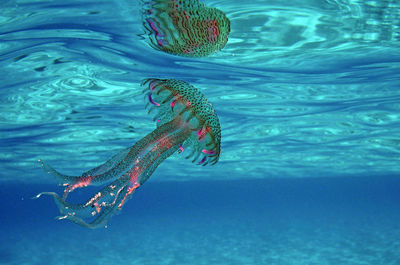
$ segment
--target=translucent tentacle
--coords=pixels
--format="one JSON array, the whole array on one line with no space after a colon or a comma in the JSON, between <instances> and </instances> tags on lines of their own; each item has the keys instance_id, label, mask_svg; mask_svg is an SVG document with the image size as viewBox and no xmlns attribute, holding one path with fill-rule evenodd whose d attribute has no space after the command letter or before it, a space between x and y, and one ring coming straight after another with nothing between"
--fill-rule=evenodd
<instances>
[{"instance_id":1,"label":"translucent tentacle","mask_svg":"<svg viewBox=\"0 0 400 265\"><path fill-rule=\"evenodd\" d=\"M117 154L110 158L107 162L88 171L83 173L82 176L91 176L102 175L107 172L109 171L117 164L122 160L126 158L131 149L131 147L127 148L124 149ZM97 179L95 178L93 179L97 181Z\"/></svg>"},{"instance_id":2,"label":"translucent tentacle","mask_svg":"<svg viewBox=\"0 0 400 265\"><path fill-rule=\"evenodd\" d=\"M122 175L82 204L71 204L66 201L66 195L69 191L67 190L62 197L53 192L42 192L35 197L38 198L42 195L49 195L53 197L61 215L58 219L68 219L82 226L90 228L95 228L104 225L107 221L116 211L121 209L124 204L131 196L135 190L147 180L162 161L178 150L181 145L189 136L192 132L188 126L184 124L183 120L180 117L162 125L142 139L131 148L125 159L130 161L134 160L129 169ZM47 170L54 174L60 174L47 165ZM120 163L112 168L112 171L119 167ZM135 154L135 159L129 156Z\"/></svg>"},{"instance_id":3,"label":"translucent tentacle","mask_svg":"<svg viewBox=\"0 0 400 265\"><path fill-rule=\"evenodd\" d=\"M70 176L62 174L54 169L49 165L43 161L39 159L38 161L45 172L54 176L56 180L56 182L60 185L64 185L65 182L69 183L74 181L77 177L73 176Z\"/></svg>"},{"instance_id":4,"label":"translucent tentacle","mask_svg":"<svg viewBox=\"0 0 400 265\"><path fill-rule=\"evenodd\" d=\"M75 205L66 203L61 197L57 194L53 192L42 192L35 197L38 198L42 195L49 195L53 197L60 211L61 216L55 217L59 220L69 220L75 223L84 227L91 228L97 228L101 226L105 226L110 217L117 211L121 209L121 202L126 199L126 195L129 189L128 185L125 185L115 197L111 203L102 205L100 210L95 209L89 205ZM89 218L91 217L94 216L91 221L85 221L84 218Z\"/></svg>"},{"instance_id":5,"label":"translucent tentacle","mask_svg":"<svg viewBox=\"0 0 400 265\"><path fill-rule=\"evenodd\" d=\"M43 161L39 160L44 170L55 177L59 185L62 185L66 187L62 198L64 200L67 198L68 194L74 190L74 189L84 187L90 185L100 185L117 178L124 174L128 170L132 164L138 151L134 147L127 148L115 155L113 157L103 164L83 173L81 176L72 176L64 175L54 169L49 165Z\"/></svg>"},{"instance_id":6,"label":"translucent tentacle","mask_svg":"<svg viewBox=\"0 0 400 265\"><path fill-rule=\"evenodd\" d=\"M109 180L113 177L117 177L119 176L116 171L112 176L110 173L114 168L117 165L122 161L125 160L131 148L126 148L120 152L112 157L106 162L90 170L85 172L80 176L71 176L65 175L57 171L49 165L43 161L38 160L45 172L54 176L56 180L59 185L68 186L77 185L86 186L90 184L100 185Z\"/></svg>"},{"instance_id":7,"label":"translucent tentacle","mask_svg":"<svg viewBox=\"0 0 400 265\"><path fill-rule=\"evenodd\" d=\"M81 204L71 204L67 202L56 193L54 192L43 192L38 194L35 198L38 198L43 195L48 195L53 197L61 215L56 218L60 220L65 219L70 220L82 226L90 228L95 228L103 225L116 210L120 210L127 199L139 186L138 182L131 183L132 180L129 175L125 175L104 188L87 201ZM87 222L83 219L88 219L92 221Z\"/></svg>"},{"instance_id":8,"label":"translucent tentacle","mask_svg":"<svg viewBox=\"0 0 400 265\"><path fill-rule=\"evenodd\" d=\"M109 219L116 211L121 209L117 206L122 200L128 188L125 186L120 194L116 197L116 204L106 205L102 208L102 212L93 220L91 222L87 222L85 221L81 218L74 215L67 215L65 219L67 219L75 223L84 227L91 228L91 229L100 227L101 226L106 226L107 223Z\"/></svg>"}]
</instances>

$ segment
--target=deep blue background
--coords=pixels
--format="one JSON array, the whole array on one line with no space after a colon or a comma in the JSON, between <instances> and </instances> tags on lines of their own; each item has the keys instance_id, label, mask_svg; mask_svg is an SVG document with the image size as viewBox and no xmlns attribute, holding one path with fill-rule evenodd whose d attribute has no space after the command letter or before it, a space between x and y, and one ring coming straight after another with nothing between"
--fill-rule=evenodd
<instances>
[{"instance_id":1,"label":"deep blue background","mask_svg":"<svg viewBox=\"0 0 400 265\"><path fill-rule=\"evenodd\" d=\"M157 264L161 262L168 264L207 264L266 264L333 264L337 262L350 262L338 264L400 264L398 238L400 234L400 180L395 177L353 178L321 178L314 179L273 179L238 181L149 182L138 191L123 209L121 214L113 217L107 229L87 230L67 221L57 221L52 218L58 213L51 197L43 197L37 200L30 200L37 192L56 189L54 185L33 185L9 184L1 186L0 195L1 230L0 249L0 264L40 264L46 260L55 265L66 260L72 264L100 264L116 260L130 264ZM70 195L77 200L85 198L88 191L78 190ZM131 256L142 257L141 261L130 260ZM34 256L30 261L26 253ZM274 257L273 252L279 253L279 257ZM41 253L32 253L40 249ZM300 253L310 253L304 256Z\"/></svg>"}]
</instances>

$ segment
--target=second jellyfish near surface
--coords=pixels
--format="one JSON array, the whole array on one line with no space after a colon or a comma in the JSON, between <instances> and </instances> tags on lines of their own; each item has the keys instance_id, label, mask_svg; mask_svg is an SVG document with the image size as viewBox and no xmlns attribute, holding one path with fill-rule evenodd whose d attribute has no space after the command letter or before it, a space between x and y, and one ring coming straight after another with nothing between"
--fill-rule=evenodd
<instances>
[{"instance_id":1,"label":"second jellyfish near surface","mask_svg":"<svg viewBox=\"0 0 400 265\"><path fill-rule=\"evenodd\" d=\"M222 49L228 41L228 36L230 32L230 21L222 11L216 8L208 7L197 0L143 0L143 6L142 10L143 16L143 24L146 30L150 44L154 48L172 54L190 57L200 57L209 55Z\"/></svg>"},{"instance_id":2,"label":"second jellyfish near surface","mask_svg":"<svg viewBox=\"0 0 400 265\"><path fill-rule=\"evenodd\" d=\"M188 157L200 165L215 164L219 160L221 136L219 120L212 106L198 89L185 82L172 79L147 79L142 83L146 86L145 93L148 102L146 107L150 113L154 113L154 119L157 123L157 128L135 144L115 155L103 164L88 171L79 176L69 176L61 174L45 163L40 161L45 171L55 176L59 184L65 186L64 195L60 196L54 192L42 192L35 197L39 198L43 194L53 196L61 214L58 219L67 219L86 227L93 228L106 225L109 218L121 208L134 191L142 185L152 174L161 162L177 151L182 151L187 148L191 150ZM111 182L82 204L71 204L66 201L68 194L75 189L91 185L101 185Z\"/></svg>"}]
</instances>

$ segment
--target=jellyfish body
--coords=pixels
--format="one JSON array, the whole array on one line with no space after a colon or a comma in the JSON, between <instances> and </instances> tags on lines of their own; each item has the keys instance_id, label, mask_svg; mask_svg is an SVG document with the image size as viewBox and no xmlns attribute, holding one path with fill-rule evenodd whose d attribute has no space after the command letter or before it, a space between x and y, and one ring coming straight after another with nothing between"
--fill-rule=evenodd
<instances>
[{"instance_id":1,"label":"jellyfish body","mask_svg":"<svg viewBox=\"0 0 400 265\"><path fill-rule=\"evenodd\" d=\"M154 120L157 120L157 128L132 146L121 151L103 164L88 171L79 176L68 176L61 174L45 163L40 161L44 170L55 177L60 185L65 186L64 195L60 196L53 192L42 192L35 197L38 198L42 195L52 195L61 214L57 219L67 219L85 227L95 228L106 224L109 218L118 211L131 196L152 174L162 161L177 151L181 151L187 148L192 150L186 158L192 158L192 161L202 165L214 164L218 161L220 153L220 126L218 118L212 106L196 88L185 82L172 79L147 79L142 84L147 86L145 93L148 103L146 107L149 113L154 113ZM68 194L75 189L91 185L100 185L111 182L82 204L71 204L66 201Z\"/></svg>"},{"instance_id":2,"label":"jellyfish body","mask_svg":"<svg viewBox=\"0 0 400 265\"><path fill-rule=\"evenodd\" d=\"M146 0L143 4L143 24L149 37L150 45L154 48L172 54L191 57L200 57L209 55L222 49L228 41L228 37L230 30L230 21L222 11L216 8L208 7L196 0Z\"/></svg>"}]
</instances>

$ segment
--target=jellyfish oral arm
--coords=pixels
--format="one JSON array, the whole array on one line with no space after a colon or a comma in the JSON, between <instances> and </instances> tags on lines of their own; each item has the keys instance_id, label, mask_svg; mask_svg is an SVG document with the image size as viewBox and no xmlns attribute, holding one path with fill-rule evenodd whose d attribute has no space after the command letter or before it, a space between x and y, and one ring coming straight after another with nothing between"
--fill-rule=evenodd
<instances>
[{"instance_id":1,"label":"jellyfish oral arm","mask_svg":"<svg viewBox=\"0 0 400 265\"><path fill-rule=\"evenodd\" d=\"M192 132L190 126L180 117L178 117L160 126L151 133L146 136L143 140L148 143L138 157L136 163L138 163L143 170L138 178L138 181L141 186L151 175L161 162L178 150L182 144L189 136Z\"/></svg>"},{"instance_id":2,"label":"jellyfish oral arm","mask_svg":"<svg viewBox=\"0 0 400 265\"><path fill-rule=\"evenodd\" d=\"M66 199L67 195L71 192L77 188L85 187L89 185L101 185L119 177L129 166L129 159L132 148L126 148L110 158L107 162L88 171L81 174L81 176L71 176L65 175L59 172L54 169L49 165L43 161L39 160L42 167L45 172L52 175L61 186L65 186L64 194L63 198Z\"/></svg>"},{"instance_id":3,"label":"jellyfish oral arm","mask_svg":"<svg viewBox=\"0 0 400 265\"><path fill-rule=\"evenodd\" d=\"M156 129L130 148L130 153L137 154L134 160L128 157L130 155L124 157L134 161L131 166L122 176L95 194L83 204L71 204L66 202L66 196L61 197L57 194L53 192L43 192L36 196L37 198L43 195L52 195L60 211L61 215L58 219L68 219L82 226L90 228L95 228L105 224L108 220L116 211L121 209L125 202L129 199L131 194L147 180L162 162L180 148L181 144L188 138L192 130L179 116L171 121L162 125ZM111 168L110 172L114 172ZM120 163L117 163L117 168Z\"/></svg>"},{"instance_id":4,"label":"jellyfish oral arm","mask_svg":"<svg viewBox=\"0 0 400 265\"><path fill-rule=\"evenodd\" d=\"M150 147L152 142L155 141L157 135L161 135L163 129L169 127L166 125L156 129L155 131L149 134L132 147L123 150L111 158L103 164L83 173L81 176L70 176L62 174L43 161L39 160L43 169L49 174L53 175L59 184L65 187L63 198L66 199L69 193L78 188L85 187L89 185L102 185L118 178L132 167L132 164L136 163L140 157L144 157L143 153ZM178 120L175 120L174 123L177 124Z\"/></svg>"}]
</instances>

